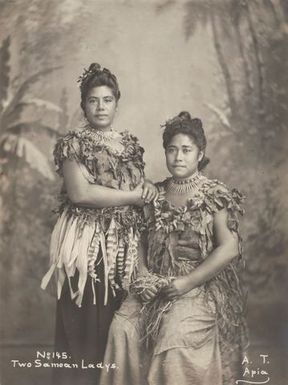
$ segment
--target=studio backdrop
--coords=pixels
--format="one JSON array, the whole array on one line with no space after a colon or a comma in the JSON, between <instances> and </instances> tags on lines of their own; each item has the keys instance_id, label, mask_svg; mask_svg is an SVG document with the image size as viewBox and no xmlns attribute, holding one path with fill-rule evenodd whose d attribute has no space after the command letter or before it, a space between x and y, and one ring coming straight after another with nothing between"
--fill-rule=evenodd
<instances>
[{"instance_id":1,"label":"studio backdrop","mask_svg":"<svg viewBox=\"0 0 288 385\"><path fill-rule=\"evenodd\" d=\"M20 0L1 1L0 6L0 170L1 256L0 269L1 291L1 385L49 384L50 368L27 367L26 363L33 362L39 352L53 352L56 295L53 283L45 292L40 289L41 278L48 269L50 236L56 219L57 196L62 185L54 169L52 151L58 137L82 125L84 118L81 112L78 76L94 61L114 71L119 81L121 96L114 129L121 131L127 129L138 137L145 150L146 176L154 182L163 180L167 175L162 142L163 123L184 109L202 120L208 139L207 154L211 161L204 173L241 190L245 195L245 213L241 225L246 264L245 283L248 293L247 317L250 337L249 362L243 362L244 380L275 385L287 384L288 335L287 294L288 271L287 196L288 49L288 4L286 0L135 0Z\"/></svg>"}]
</instances>

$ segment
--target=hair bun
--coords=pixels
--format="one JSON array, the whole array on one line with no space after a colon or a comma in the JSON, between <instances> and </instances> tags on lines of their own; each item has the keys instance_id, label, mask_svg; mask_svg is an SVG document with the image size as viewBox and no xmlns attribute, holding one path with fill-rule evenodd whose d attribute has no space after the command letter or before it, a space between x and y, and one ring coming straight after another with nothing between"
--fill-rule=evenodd
<instances>
[{"instance_id":1,"label":"hair bun","mask_svg":"<svg viewBox=\"0 0 288 385\"><path fill-rule=\"evenodd\" d=\"M178 117L183 119L191 121L192 119L190 113L186 111L181 111L178 115Z\"/></svg>"},{"instance_id":2,"label":"hair bun","mask_svg":"<svg viewBox=\"0 0 288 385\"><path fill-rule=\"evenodd\" d=\"M193 123L198 130L203 130L203 127L201 119L197 118L194 118L192 119Z\"/></svg>"},{"instance_id":3,"label":"hair bun","mask_svg":"<svg viewBox=\"0 0 288 385\"><path fill-rule=\"evenodd\" d=\"M101 71L101 65L98 63L91 63L89 67L88 71Z\"/></svg>"}]
</instances>

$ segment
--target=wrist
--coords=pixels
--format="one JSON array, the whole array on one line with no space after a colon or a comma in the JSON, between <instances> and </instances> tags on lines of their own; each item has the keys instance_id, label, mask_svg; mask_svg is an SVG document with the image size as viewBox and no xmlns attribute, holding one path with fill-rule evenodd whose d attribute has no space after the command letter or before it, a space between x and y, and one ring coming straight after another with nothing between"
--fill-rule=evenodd
<instances>
[{"instance_id":1,"label":"wrist","mask_svg":"<svg viewBox=\"0 0 288 385\"><path fill-rule=\"evenodd\" d=\"M190 290L189 291L195 288L196 287L195 282L193 278L193 275L189 274L191 275L189 275L184 278L186 287L188 287L186 288Z\"/></svg>"},{"instance_id":2,"label":"wrist","mask_svg":"<svg viewBox=\"0 0 288 385\"><path fill-rule=\"evenodd\" d=\"M144 202L142 198L142 190L139 189L131 191L133 198L132 196L132 201L134 205L141 206L145 205L144 204Z\"/></svg>"}]
</instances>

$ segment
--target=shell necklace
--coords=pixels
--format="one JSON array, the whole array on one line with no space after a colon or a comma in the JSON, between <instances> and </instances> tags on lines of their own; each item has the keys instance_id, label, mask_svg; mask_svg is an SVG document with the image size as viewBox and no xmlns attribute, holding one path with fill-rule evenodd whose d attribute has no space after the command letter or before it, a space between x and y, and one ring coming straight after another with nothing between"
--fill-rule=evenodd
<instances>
[{"instance_id":1,"label":"shell necklace","mask_svg":"<svg viewBox=\"0 0 288 385\"><path fill-rule=\"evenodd\" d=\"M194 190L198 191L199 189L199 182L202 178L202 176L197 170L191 177L184 179L177 179L173 177L168 180L167 188L167 192L169 192L177 194L186 194Z\"/></svg>"},{"instance_id":2,"label":"shell necklace","mask_svg":"<svg viewBox=\"0 0 288 385\"><path fill-rule=\"evenodd\" d=\"M105 145L111 148L115 153L120 154L124 151L124 147L122 143L121 142L121 135L116 131L114 131L111 127L111 130L107 131L98 130L94 129L87 125L86 129L91 133L93 138L97 144L101 145Z\"/></svg>"},{"instance_id":3,"label":"shell necklace","mask_svg":"<svg viewBox=\"0 0 288 385\"><path fill-rule=\"evenodd\" d=\"M101 142L108 142L112 140L118 139L120 136L120 134L116 131L115 131L111 128L109 131L105 131L94 129L88 126L87 129L95 138L97 140Z\"/></svg>"}]
</instances>

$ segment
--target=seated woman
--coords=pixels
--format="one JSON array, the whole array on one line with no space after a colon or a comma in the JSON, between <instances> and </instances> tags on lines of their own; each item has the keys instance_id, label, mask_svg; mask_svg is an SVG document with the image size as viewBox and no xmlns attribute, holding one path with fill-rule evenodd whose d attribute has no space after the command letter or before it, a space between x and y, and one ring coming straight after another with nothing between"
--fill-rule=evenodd
<instances>
[{"instance_id":1,"label":"seated woman","mask_svg":"<svg viewBox=\"0 0 288 385\"><path fill-rule=\"evenodd\" d=\"M238 232L238 215L243 213L240 204L243 196L236 190L229 191L224 184L216 180L210 180L199 172L209 162L205 155L206 139L200 119L191 119L189 112L183 112L166 123L163 138L167 167L172 176L158 184L159 196L147 209L147 246L142 245L139 251L143 259L143 266L137 280L133 283L134 295L130 295L116 313L110 329L105 357L105 363L115 362L118 370L101 372L101 385L114 385L119 384L132 385L173 385L177 384L210 385L232 385L238 377L243 349L246 342L246 330L244 316L244 298L239 279L239 273L242 265L240 239Z\"/></svg>"}]
</instances>

